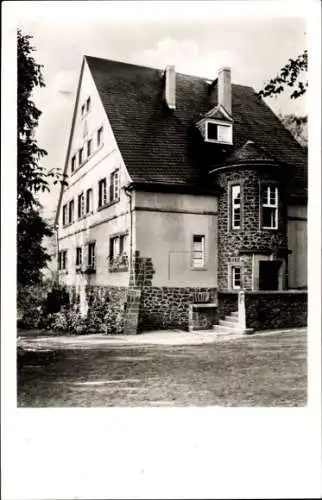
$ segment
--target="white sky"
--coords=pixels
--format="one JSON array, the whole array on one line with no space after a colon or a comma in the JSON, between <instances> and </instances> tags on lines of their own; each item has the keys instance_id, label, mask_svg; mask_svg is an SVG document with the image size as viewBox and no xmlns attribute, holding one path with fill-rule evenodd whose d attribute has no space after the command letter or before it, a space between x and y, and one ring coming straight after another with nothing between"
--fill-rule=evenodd
<instances>
[{"instance_id":1,"label":"white sky","mask_svg":"<svg viewBox=\"0 0 322 500\"><path fill-rule=\"evenodd\" d=\"M19 2L18 23L24 33L33 35L33 44L37 50L35 56L38 62L44 65L43 72L46 88L36 92L36 103L43 112L37 133L40 145L49 152L44 164L50 168L63 167L76 88L82 58L84 54L163 68L168 64L175 64L178 71L210 78L216 77L217 69L223 65L232 67L232 82L247 85L260 89L269 78L274 77L290 57L295 57L306 48L306 19L298 13L293 2L292 17L280 6L288 2L269 3L269 10L265 9L265 2L197 2L162 2ZM275 112L306 114L305 97L290 101L288 94L277 98L266 100ZM41 199L48 210L52 209L57 198L57 188L49 195Z\"/></svg>"}]
</instances>

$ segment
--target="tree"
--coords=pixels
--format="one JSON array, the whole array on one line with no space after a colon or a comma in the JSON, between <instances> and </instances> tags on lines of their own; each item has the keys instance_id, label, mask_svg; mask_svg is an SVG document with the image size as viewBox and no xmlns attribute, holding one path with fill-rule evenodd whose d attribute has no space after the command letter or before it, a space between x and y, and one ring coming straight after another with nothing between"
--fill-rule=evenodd
<instances>
[{"instance_id":1,"label":"tree","mask_svg":"<svg viewBox=\"0 0 322 500\"><path fill-rule=\"evenodd\" d=\"M17 36L17 143L17 152L18 156L17 167L17 275L18 283L22 285L35 284L41 280L41 271L49 257L42 245L43 236L51 236L52 230L42 218L40 214L41 205L37 199L37 192L49 190L48 178L54 176L56 183L59 176L58 170L49 173L40 165L40 161L48 152L40 148L35 137L35 132L41 113L32 100L32 94L35 87L45 87L42 75L42 66L36 63L32 55L35 49L30 44L31 36L22 34L18 29Z\"/></svg>"},{"instance_id":2,"label":"tree","mask_svg":"<svg viewBox=\"0 0 322 500\"><path fill-rule=\"evenodd\" d=\"M290 58L287 64L282 68L277 76L269 81L262 90L258 91L258 96L267 97L283 92L287 86L292 88L295 87L290 96L292 99L296 99L305 93L308 86L305 76L302 80L302 78L307 70L308 62L308 57L307 50L306 50L295 59Z\"/></svg>"}]
</instances>

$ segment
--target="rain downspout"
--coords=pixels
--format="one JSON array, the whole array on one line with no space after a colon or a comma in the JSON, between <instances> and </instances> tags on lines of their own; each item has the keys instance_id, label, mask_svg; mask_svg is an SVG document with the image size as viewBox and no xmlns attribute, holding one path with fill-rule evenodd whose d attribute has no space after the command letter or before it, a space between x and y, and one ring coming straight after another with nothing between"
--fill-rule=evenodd
<instances>
[{"instance_id":1,"label":"rain downspout","mask_svg":"<svg viewBox=\"0 0 322 500\"><path fill-rule=\"evenodd\" d=\"M130 208L129 213L130 211L130 252L129 259L130 275L131 277L132 269L132 263L133 243L133 220L132 201L132 193L127 186L124 186L124 191L126 195L129 199L129 204Z\"/></svg>"}]
</instances>

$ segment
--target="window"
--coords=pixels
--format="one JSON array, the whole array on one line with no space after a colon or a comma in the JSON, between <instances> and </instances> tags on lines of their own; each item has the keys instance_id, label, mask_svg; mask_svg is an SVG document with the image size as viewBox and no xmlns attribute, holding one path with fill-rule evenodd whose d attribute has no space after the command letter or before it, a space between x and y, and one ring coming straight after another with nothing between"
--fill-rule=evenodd
<instances>
[{"instance_id":1,"label":"window","mask_svg":"<svg viewBox=\"0 0 322 500\"><path fill-rule=\"evenodd\" d=\"M73 173L76 167L76 156L74 155L71 160L71 172Z\"/></svg>"},{"instance_id":2,"label":"window","mask_svg":"<svg viewBox=\"0 0 322 500\"><path fill-rule=\"evenodd\" d=\"M79 165L81 165L83 160L83 149L82 147L79 151L78 156L79 154Z\"/></svg>"},{"instance_id":3,"label":"window","mask_svg":"<svg viewBox=\"0 0 322 500\"><path fill-rule=\"evenodd\" d=\"M91 154L91 150L92 140L88 140L87 143L87 156L88 158Z\"/></svg>"},{"instance_id":4,"label":"window","mask_svg":"<svg viewBox=\"0 0 322 500\"><path fill-rule=\"evenodd\" d=\"M213 140L218 140L218 125L210 122L208 122L207 127L208 127L207 131L207 135L208 139Z\"/></svg>"},{"instance_id":5,"label":"window","mask_svg":"<svg viewBox=\"0 0 322 500\"><path fill-rule=\"evenodd\" d=\"M58 253L58 269L61 270L65 270L67 267L67 250L63 250Z\"/></svg>"},{"instance_id":6,"label":"window","mask_svg":"<svg viewBox=\"0 0 322 500\"><path fill-rule=\"evenodd\" d=\"M230 124L216 123L211 121L207 121L205 127L206 125L206 141L222 143L232 144L232 127Z\"/></svg>"},{"instance_id":7,"label":"window","mask_svg":"<svg viewBox=\"0 0 322 500\"><path fill-rule=\"evenodd\" d=\"M93 202L93 193L92 189L88 189L86 192L86 212L87 214L91 212L92 212Z\"/></svg>"},{"instance_id":8,"label":"window","mask_svg":"<svg viewBox=\"0 0 322 500\"><path fill-rule=\"evenodd\" d=\"M235 289L240 289L241 287L241 267L237 266L233 266L232 269L232 288Z\"/></svg>"},{"instance_id":9,"label":"window","mask_svg":"<svg viewBox=\"0 0 322 500\"><path fill-rule=\"evenodd\" d=\"M100 146L102 142L103 138L103 127L100 127L97 132L97 146Z\"/></svg>"},{"instance_id":10,"label":"window","mask_svg":"<svg viewBox=\"0 0 322 500\"><path fill-rule=\"evenodd\" d=\"M69 203L69 222L70 224L74 222L74 200L71 200Z\"/></svg>"},{"instance_id":11,"label":"window","mask_svg":"<svg viewBox=\"0 0 322 500\"><path fill-rule=\"evenodd\" d=\"M88 244L88 266L92 268L95 268L95 242L93 242Z\"/></svg>"},{"instance_id":12,"label":"window","mask_svg":"<svg viewBox=\"0 0 322 500\"><path fill-rule=\"evenodd\" d=\"M64 226L67 224L67 213L68 207L67 209L67 204L66 203L63 207L62 220L63 227Z\"/></svg>"},{"instance_id":13,"label":"window","mask_svg":"<svg viewBox=\"0 0 322 500\"><path fill-rule=\"evenodd\" d=\"M124 234L111 238L110 241L110 258L112 261L119 256L121 256L125 251L125 247L126 235Z\"/></svg>"},{"instance_id":14,"label":"window","mask_svg":"<svg viewBox=\"0 0 322 500\"><path fill-rule=\"evenodd\" d=\"M85 105L84 103L81 107L81 115L83 116L85 112Z\"/></svg>"},{"instance_id":15,"label":"window","mask_svg":"<svg viewBox=\"0 0 322 500\"><path fill-rule=\"evenodd\" d=\"M192 250L192 267L195 268L201 268L204 266L205 262L204 263L205 257L205 236L203 235L194 235L193 237Z\"/></svg>"},{"instance_id":16,"label":"window","mask_svg":"<svg viewBox=\"0 0 322 500\"><path fill-rule=\"evenodd\" d=\"M241 194L240 185L234 185L231 189L231 212L232 216L231 220L232 224L231 225L232 229L240 229L241 225L241 201L240 196Z\"/></svg>"},{"instance_id":17,"label":"window","mask_svg":"<svg viewBox=\"0 0 322 500\"><path fill-rule=\"evenodd\" d=\"M279 187L268 185L263 188L262 209L262 227L269 229L278 229L278 188Z\"/></svg>"},{"instance_id":18,"label":"window","mask_svg":"<svg viewBox=\"0 0 322 500\"><path fill-rule=\"evenodd\" d=\"M119 169L117 169L111 174L110 179L110 202L115 201L119 199L120 192L119 181Z\"/></svg>"},{"instance_id":19,"label":"window","mask_svg":"<svg viewBox=\"0 0 322 500\"><path fill-rule=\"evenodd\" d=\"M79 218L83 217L84 213L84 193L81 193L78 197L78 218Z\"/></svg>"},{"instance_id":20,"label":"window","mask_svg":"<svg viewBox=\"0 0 322 500\"><path fill-rule=\"evenodd\" d=\"M89 112L90 110L90 106L91 102L90 97L89 97L86 102L86 111Z\"/></svg>"},{"instance_id":21,"label":"window","mask_svg":"<svg viewBox=\"0 0 322 500\"><path fill-rule=\"evenodd\" d=\"M106 178L102 179L101 179L98 184L98 207L102 207L106 205L107 201L106 184Z\"/></svg>"},{"instance_id":22,"label":"window","mask_svg":"<svg viewBox=\"0 0 322 500\"><path fill-rule=\"evenodd\" d=\"M82 264L82 249L81 247L77 247L76 250L76 266L81 266Z\"/></svg>"}]
</instances>

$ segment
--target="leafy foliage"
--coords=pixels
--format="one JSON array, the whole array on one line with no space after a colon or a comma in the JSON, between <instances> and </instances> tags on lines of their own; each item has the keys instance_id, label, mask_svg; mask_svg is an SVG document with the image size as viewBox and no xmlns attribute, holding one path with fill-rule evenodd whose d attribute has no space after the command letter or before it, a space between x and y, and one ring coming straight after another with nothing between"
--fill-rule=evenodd
<instances>
[{"instance_id":1,"label":"leafy foliage","mask_svg":"<svg viewBox=\"0 0 322 500\"><path fill-rule=\"evenodd\" d=\"M267 97L282 93L287 86L292 88L295 87L290 96L292 99L296 99L305 93L308 86L306 79L302 80L303 74L307 71L308 63L308 54L306 50L295 59L290 58L287 64L281 68L279 75L269 81L262 90L258 91L258 96Z\"/></svg>"},{"instance_id":2,"label":"leafy foliage","mask_svg":"<svg viewBox=\"0 0 322 500\"><path fill-rule=\"evenodd\" d=\"M55 177L55 183L61 178L58 169L48 172L40 164L41 159L47 155L46 151L38 146L35 136L35 128L37 127L41 112L36 106L32 99L32 94L35 87L45 87L42 75L42 66L37 64L31 53L35 50L30 44L31 35L23 35L19 29L17 35L17 76L18 80L17 105L17 151L18 155L17 170L17 240L18 258L17 267L19 284L27 285L39 282L41 278L41 270L45 265L49 257L42 245L43 236L50 236L52 231L48 224L41 218L40 211L41 207L37 198L38 193L49 189L48 177Z\"/></svg>"},{"instance_id":3,"label":"leafy foliage","mask_svg":"<svg viewBox=\"0 0 322 500\"><path fill-rule=\"evenodd\" d=\"M283 124L285 128L289 130L293 136L304 148L308 148L308 123L307 116L297 116L293 114L288 114L286 115L279 115L279 118Z\"/></svg>"}]
</instances>

